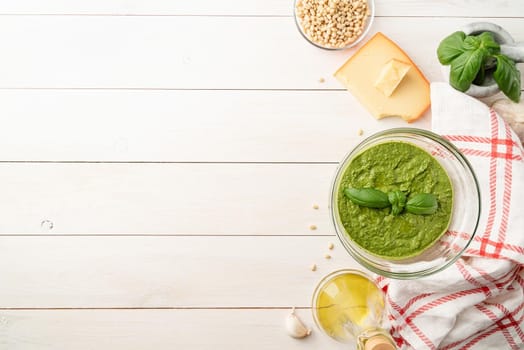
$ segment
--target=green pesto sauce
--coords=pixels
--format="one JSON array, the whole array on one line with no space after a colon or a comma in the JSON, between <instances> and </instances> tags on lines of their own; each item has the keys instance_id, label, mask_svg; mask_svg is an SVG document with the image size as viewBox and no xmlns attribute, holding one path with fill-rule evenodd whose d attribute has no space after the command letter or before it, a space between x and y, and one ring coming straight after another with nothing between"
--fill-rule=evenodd
<instances>
[{"instance_id":1,"label":"green pesto sauce","mask_svg":"<svg viewBox=\"0 0 524 350\"><path fill-rule=\"evenodd\" d=\"M353 159L343 174L337 196L339 214L346 232L355 243L372 254L393 259L400 259L415 256L436 242L447 229L450 221L452 209L452 186L448 175L439 163L429 154L413 144L395 141L382 143L364 150ZM411 194L432 193L438 198L438 209L433 215L416 215L403 211L399 216L393 216L390 208L376 209L359 206L350 201L343 192L346 187L361 188L375 188L385 192L400 190L407 194L408 201Z\"/></svg>"}]
</instances>

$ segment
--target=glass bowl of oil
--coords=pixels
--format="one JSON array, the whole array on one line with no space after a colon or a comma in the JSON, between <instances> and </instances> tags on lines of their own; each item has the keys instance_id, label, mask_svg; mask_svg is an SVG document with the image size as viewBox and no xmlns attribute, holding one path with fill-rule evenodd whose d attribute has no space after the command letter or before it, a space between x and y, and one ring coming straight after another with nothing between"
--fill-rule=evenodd
<instances>
[{"instance_id":1,"label":"glass bowl of oil","mask_svg":"<svg viewBox=\"0 0 524 350\"><path fill-rule=\"evenodd\" d=\"M330 337L340 342L349 343L356 343L358 349L374 349L376 344L382 344L381 349L395 349L394 342L383 328L386 311L385 306L385 298L382 291L367 274L357 270L349 269L333 271L321 280L314 291L312 302L313 317L317 327Z\"/></svg>"}]
</instances>

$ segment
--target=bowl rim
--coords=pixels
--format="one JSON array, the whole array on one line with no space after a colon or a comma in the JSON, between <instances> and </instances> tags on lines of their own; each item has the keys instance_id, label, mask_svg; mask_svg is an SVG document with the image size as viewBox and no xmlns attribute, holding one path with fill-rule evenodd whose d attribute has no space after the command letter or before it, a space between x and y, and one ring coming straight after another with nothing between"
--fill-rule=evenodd
<instances>
[{"instance_id":1,"label":"bowl rim","mask_svg":"<svg viewBox=\"0 0 524 350\"><path fill-rule=\"evenodd\" d=\"M474 238L477 232L481 214L481 197L480 188L477 177L468 159L462 154L458 148L449 141L437 134L431 131L417 128L404 127L400 128L392 128L377 132L366 138L355 146L347 153L339 164L336 170L331 183L330 200L329 198L331 220L335 229L338 238L346 250L359 264L372 272L382 276L397 279L416 279L421 277L425 277L444 270L457 261L468 247ZM348 161L353 157L361 153L367 144L375 139L384 136L393 136L399 134L413 134L425 137L443 146L462 162L471 176L473 180L478 202L478 209L472 233L466 243L459 252L444 264L413 272L404 272L386 271L372 265L355 250L349 243L349 239L343 225L339 224L338 204L336 202L336 196L338 192L337 181L343 174L343 170L349 165Z\"/></svg>"},{"instance_id":2,"label":"bowl rim","mask_svg":"<svg viewBox=\"0 0 524 350\"><path fill-rule=\"evenodd\" d=\"M366 0L370 11L369 17L368 15L366 25L363 30L361 35L354 41L342 47L335 47L323 46L315 42L309 38L307 36L303 31L301 26L297 18L296 11L296 2L302 0L293 0L293 16L295 24L299 32L304 39L315 47L327 50L334 51L338 51L347 49L353 47L357 45L366 37L370 30L373 24L375 16L375 7L374 0Z\"/></svg>"}]
</instances>

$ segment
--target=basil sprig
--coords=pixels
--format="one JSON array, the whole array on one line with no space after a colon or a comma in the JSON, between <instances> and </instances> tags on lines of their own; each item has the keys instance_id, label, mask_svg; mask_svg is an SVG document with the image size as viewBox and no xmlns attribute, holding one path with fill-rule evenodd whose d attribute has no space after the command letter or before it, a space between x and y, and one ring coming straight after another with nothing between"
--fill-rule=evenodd
<instances>
[{"instance_id":1,"label":"basil sprig","mask_svg":"<svg viewBox=\"0 0 524 350\"><path fill-rule=\"evenodd\" d=\"M379 190L371 188L363 188L359 189L355 188L346 188L344 192L347 197L354 203L358 205L367 207L380 209L388 207L391 205L388 199L387 194Z\"/></svg>"},{"instance_id":2,"label":"basil sprig","mask_svg":"<svg viewBox=\"0 0 524 350\"><path fill-rule=\"evenodd\" d=\"M380 209L391 206L391 213L395 216L400 214L404 209L409 213L420 215L427 215L434 214L438 208L438 203L435 195L426 193L421 193L413 195L408 200L405 194L399 190L386 193L373 188L351 188L347 187L344 191L345 196L347 197L355 204L365 207Z\"/></svg>"},{"instance_id":3,"label":"basil sprig","mask_svg":"<svg viewBox=\"0 0 524 350\"><path fill-rule=\"evenodd\" d=\"M521 86L520 73L516 67L515 62L506 56L500 53L500 46L495 40L491 32L484 32L478 35L467 35L463 32L459 31L453 33L441 41L437 50L437 55L441 64L451 66L450 71L450 83L455 89L465 92L473 83L477 85L483 85L487 72L492 72L495 81L503 93L515 102L519 102L521 94ZM495 62L496 67L493 72Z\"/></svg>"},{"instance_id":4,"label":"basil sprig","mask_svg":"<svg viewBox=\"0 0 524 350\"><path fill-rule=\"evenodd\" d=\"M387 194L388 198L388 200L390 203L392 207L392 214L395 216L399 215L402 211L406 205L406 195L401 191L397 190L397 191L390 192Z\"/></svg>"},{"instance_id":5,"label":"basil sprig","mask_svg":"<svg viewBox=\"0 0 524 350\"><path fill-rule=\"evenodd\" d=\"M419 193L421 194L416 194L409 199L406 204L406 210L411 213L415 214L424 215L429 215L435 213L438 207L438 203L435 195L431 194Z\"/></svg>"}]
</instances>

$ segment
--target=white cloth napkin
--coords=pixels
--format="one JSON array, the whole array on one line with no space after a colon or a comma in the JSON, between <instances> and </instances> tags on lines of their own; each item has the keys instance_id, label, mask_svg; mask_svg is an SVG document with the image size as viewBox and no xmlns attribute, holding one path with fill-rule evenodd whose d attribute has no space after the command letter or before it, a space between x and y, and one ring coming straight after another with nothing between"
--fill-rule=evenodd
<instances>
[{"instance_id":1,"label":"white cloth napkin","mask_svg":"<svg viewBox=\"0 0 524 350\"><path fill-rule=\"evenodd\" d=\"M524 309L524 151L518 137L496 113L479 101L455 90L445 83L432 83L431 88L432 118L432 129L452 142L465 154L471 163L478 178L481 189L482 213L476 236L463 256L453 265L444 271L422 279L410 281L385 279L380 282L386 292L392 328L391 332L401 349L524 349L524 334L523 327Z\"/></svg>"}]
</instances>

